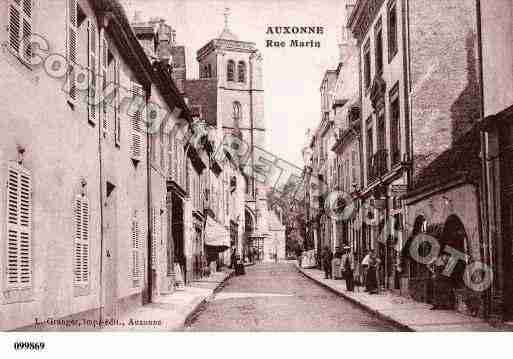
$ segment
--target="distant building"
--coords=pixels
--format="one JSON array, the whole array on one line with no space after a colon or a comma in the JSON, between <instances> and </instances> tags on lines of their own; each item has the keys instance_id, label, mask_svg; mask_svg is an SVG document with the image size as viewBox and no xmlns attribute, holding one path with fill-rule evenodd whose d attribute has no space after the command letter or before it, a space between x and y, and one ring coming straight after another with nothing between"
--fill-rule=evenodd
<instances>
[{"instance_id":1,"label":"distant building","mask_svg":"<svg viewBox=\"0 0 513 359\"><path fill-rule=\"evenodd\" d=\"M264 164L259 164L258 152L266 148L266 128L264 120L264 98L262 76L262 57L254 43L240 40L229 28L226 13L226 22L223 30L217 38L210 41L197 52L200 79L187 79L185 83L185 94L191 107L199 110L207 123L216 129L216 137L221 141L239 139L243 143L240 147L240 151L231 151L230 155L235 162L247 164L248 170L238 183L238 188L244 188L245 206L243 214L227 229L237 227L237 233L243 234L244 240L238 243L238 249L241 254L248 247L256 248L259 260L263 260L265 256L264 249L266 241L272 241L270 230L266 186L255 179Z\"/></svg>"}]
</instances>

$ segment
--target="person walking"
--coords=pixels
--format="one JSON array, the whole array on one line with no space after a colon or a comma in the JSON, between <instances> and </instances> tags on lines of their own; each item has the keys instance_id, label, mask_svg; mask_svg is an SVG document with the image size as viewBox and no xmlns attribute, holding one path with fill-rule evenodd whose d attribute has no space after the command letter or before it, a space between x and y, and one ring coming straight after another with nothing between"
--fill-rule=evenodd
<instances>
[{"instance_id":1,"label":"person walking","mask_svg":"<svg viewBox=\"0 0 513 359\"><path fill-rule=\"evenodd\" d=\"M367 292L367 276L369 267L370 255L370 251L367 250L365 255L361 263L362 275L362 284L365 288L365 292Z\"/></svg>"},{"instance_id":2,"label":"person walking","mask_svg":"<svg viewBox=\"0 0 513 359\"><path fill-rule=\"evenodd\" d=\"M340 251L338 247L335 251L334 257L332 263L332 273L333 279L338 280L343 279L343 269L341 265L342 261L343 252Z\"/></svg>"},{"instance_id":3,"label":"person walking","mask_svg":"<svg viewBox=\"0 0 513 359\"><path fill-rule=\"evenodd\" d=\"M442 253L439 257L432 260L428 265L428 267L432 273L433 289L433 306L430 310L436 310L453 309L454 307L453 282L451 276L446 276L443 272L447 266L450 258L450 255L446 253Z\"/></svg>"},{"instance_id":4,"label":"person walking","mask_svg":"<svg viewBox=\"0 0 513 359\"><path fill-rule=\"evenodd\" d=\"M301 245L298 245L296 248L296 256L298 263L298 265L301 269L302 263L302 257L303 251Z\"/></svg>"},{"instance_id":5,"label":"person walking","mask_svg":"<svg viewBox=\"0 0 513 359\"><path fill-rule=\"evenodd\" d=\"M341 265L343 272L343 276L346 282L346 291L354 291L354 272L355 268L354 257L349 246L344 246L344 253L341 261Z\"/></svg>"},{"instance_id":6,"label":"person walking","mask_svg":"<svg viewBox=\"0 0 513 359\"><path fill-rule=\"evenodd\" d=\"M332 263L333 256L331 251L328 246L325 246L323 250L322 257L322 263L325 274L325 279L332 279Z\"/></svg>"},{"instance_id":7,"label":"person walking","mask_svg":"<svg viewBox=\"0 0 513 359\"><path fill-rule=\"evenodd\" d=\"M369 254L369 261L366 279L366 287L367 291L371 294L378 294L378 273L380 261L376 256L374 250L371 250Z\"/></svg>"},{"instance_id":8,"label":"person walking","mask_svg":"<svg viewBox=\"0 0 513 359\"><path fill-rule=\"evenodd\" d=\"M231 268L235 269L236 265L236 250L234 246L232 249L232 251L230 261L230 268Z\"/></svg>"}]
</instances>

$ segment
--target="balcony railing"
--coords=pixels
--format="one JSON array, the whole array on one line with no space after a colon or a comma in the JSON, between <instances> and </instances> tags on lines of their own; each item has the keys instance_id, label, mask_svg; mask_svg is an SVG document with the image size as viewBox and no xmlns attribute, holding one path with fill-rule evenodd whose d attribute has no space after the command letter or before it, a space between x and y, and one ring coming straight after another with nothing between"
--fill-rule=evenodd
<instances>
[{"instance_id":1,"label":"balcony railing","mask_svg":"<svg viewBox=\"0 0 513 359\"><path fill-rule=\"evenodd\" d=\"M388 150L379 150L372 156L370 161L368 165L368 169L369 175L368 174L369 182L373 182L379 178L387 173L388 169L387 159L388 157Z\"/></svg>"}]
</instances>

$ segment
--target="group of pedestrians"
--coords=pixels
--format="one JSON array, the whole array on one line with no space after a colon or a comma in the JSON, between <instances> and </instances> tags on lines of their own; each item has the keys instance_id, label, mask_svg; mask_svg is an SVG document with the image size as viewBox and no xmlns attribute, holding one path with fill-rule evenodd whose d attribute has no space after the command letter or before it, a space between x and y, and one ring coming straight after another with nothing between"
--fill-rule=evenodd
<instances>
[{"instance_id":1,"label":"group of pedestrians","mask_svg":"<svg viewBox=\"0 0 513 359\"><path fill-rule=\"evenodd\" d=\"M373 250L368 251L362 261L360 266L357 265L354 255L349 246L343 247L342 253L336 252L334 256L330 249L326 245L321 254L321 262L325 275L325 279L344 279L346 283L346 287L347 291L354 291L355 285L360 285L362 277L366 292L373 294L378 293L379 285L378 286L379 270L381 262L377 257ZM356 274L357 269L361 269L361 276L359 270Z\"/></svg>"}]
</instances>

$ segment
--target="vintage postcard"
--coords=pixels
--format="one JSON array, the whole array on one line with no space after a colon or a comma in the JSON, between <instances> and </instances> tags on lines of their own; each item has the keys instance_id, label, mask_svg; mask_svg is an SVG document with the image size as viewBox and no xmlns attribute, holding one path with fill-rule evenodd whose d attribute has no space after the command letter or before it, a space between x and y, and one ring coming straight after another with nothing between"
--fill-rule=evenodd
<instances>
[{"instance_id":1,"label":"vintage postcard","mask_svg":"<svg viewBox=\"0 0 513 359\"><path fill-rule=\"evenodd\" d=\"M18 333L81 332L89 333L190 332L507 332L513 329L513 4L512 0L222 0L3 0L0 4L0 119L0 331ZM13 351L45 351L45 341L19 340L13 343Z\"/></svg>"}]
</instances>

